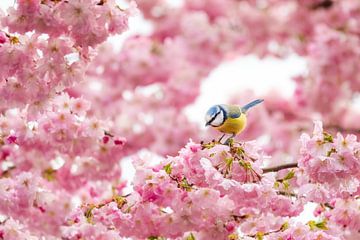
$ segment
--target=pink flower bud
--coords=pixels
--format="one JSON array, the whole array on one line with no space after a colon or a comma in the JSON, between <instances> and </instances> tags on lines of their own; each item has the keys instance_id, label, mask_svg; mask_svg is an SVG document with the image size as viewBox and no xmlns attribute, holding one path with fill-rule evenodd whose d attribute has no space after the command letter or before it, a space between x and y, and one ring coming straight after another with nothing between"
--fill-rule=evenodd
<instances>
[{"instance_id":1,"label":"pink flower bud","mask_svg":"<svg viewBox=\"0 0 360 240\"><path fill-rule=\"evenodd\" d=\"M16 143L17 137L13 135L11 135L6 138L8 139L6 139L8 144Z\"/></svg>"},{"instance_id":2,"label":"pink flower bud","mask_svg":"<svg viewBox=\"0 0 360 240\"><path fill-rule=\"evenodd\" d=\"M1 32L0 33L0 44L1 44L5 43L7 39L5 33Z\"/></svg>"},{"instance_id":3,"label":"pink flower bud","mask_svg":"<svg viewBox=\"0 0 360 240\"><path fill-rule=\"evenodd\" d=\"M123 146L126 142L126 139L124 138L119 138L114 140L114 144L117 145Z\"/></svg>"},{"instance_id":4,"label":"pink flower bud","mask_svg":"<svg viewBox=\"0 0 360 240\"><path fill-rule=\"evenodd\" d=\"M103 143L106 144L107 144L110 139L109 136L104 136L103 139Z\"/></svg>"},{"instance_id":5,"label":"pink flower bud","mask_svg":"<svg viewBox=\"0 0 360 240\"><path fill-rule=\"evenodd\" d=\"M10 150L9 149L5 149L5 148L1 150L0 155L0 160L3 160L7 158L10 154Z\"/></svg>"},{"instance_id":6,"label":"pink flower bud","mask_svg":"<svg viewBox=\"0 0 360 240\"><path fill-rule=\"evenodd\" d=\"M42 213L46 212L46 209L44 207L40 206L38 208Z\"/></svg>"},{"instance_id":7,"label":"pink flower bud","mask_svg":"<svg viewBox=\"0 0 360 240\"><path fill-rule=\"evenodd\" d=\"M226 224L225 227L228 232L233 232L235 228L235 226L234 222L230 222Z\"/></svg>"}]
</instances>

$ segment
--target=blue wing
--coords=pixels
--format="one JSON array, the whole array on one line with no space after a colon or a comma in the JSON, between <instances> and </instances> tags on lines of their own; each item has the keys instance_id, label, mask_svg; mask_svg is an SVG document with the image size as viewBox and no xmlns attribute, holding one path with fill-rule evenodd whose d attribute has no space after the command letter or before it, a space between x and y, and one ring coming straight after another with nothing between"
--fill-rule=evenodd
<instances>
[{"instance_id":1,"label":"blue wing","mask_svg":"<svg viewBox=\"0 0 360 240\"><path fill-rule=\"evenodd\" d=\"M239 118L241 115L241 111L239 107L234 105L227 105L228 115L231 118Z\"/></svg>"},{"instance_id":2,"label":"blue wing","mask_svg":"<svg viewBox=\"0 0 360 240\"><path fill-rule=\"evenodd\" d=\"M264 101L263 99L259 99L255 100L247 104L241 108L241 112L242 112L246 113L247 111L248 110L252 107Z\"/></svg>"}]
</instances>

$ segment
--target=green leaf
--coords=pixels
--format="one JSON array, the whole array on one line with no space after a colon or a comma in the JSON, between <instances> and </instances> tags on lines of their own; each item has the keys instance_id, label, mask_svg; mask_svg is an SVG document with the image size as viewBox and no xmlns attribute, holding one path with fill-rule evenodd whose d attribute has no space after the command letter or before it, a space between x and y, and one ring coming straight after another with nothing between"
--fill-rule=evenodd
<instances>
[{"instance_id":1,"label":"green leaf","mask_svg":"<svg viewBox=\"0 0 360 240\"><path fill-rule=\"evenodd\" d=\"M332 153L336 153L338 151L334 148L332 148L327 152L326 156L329 157L330 157Z\"/></svg>"},{"instance_id":2,"label":"green leaf","mask_svg":"<svg viewBox=\"0 0 360 240\"><path fill-rule=\"evenodd\" d=\"M283 180L288 180L292 179L295 175L295 171L294 170L290 170L284 178Z\"/></svg>"},{"instance_id":3,"label":"green leaf","mask_svg":"<svg viewBox=\"0 0 360 240\"><path fill-rule=\"evenodd\" d=\"M288 190L290 185L288 181L286 180L285 179L282 183L285 190Z\"/></svg>"},{"instance_id":4,"label":"green leaf","mask_svg":"<svg viewBox=\"0 0 360 240\"><path fill-rule=\"evenodd\" d=\"M156 236L152 236L148 237L148 240L165 240L165 238Z\"/></svg>"},{"instance_id":5,"label":"green leaf","mask_svg":"<svg viewBox=\"0 0 360 240\"><path fill-rule=\"evenodd\" d=\"M229 138L227 141L229 146L232 147L234 144L234 139L233 138Z\"/></svg>"},{"instance_id":6,"label":"green leaf","mask_svg":"<svg viewBox=\"0 0 360 240\"><path fill-rule=\"evenodd\" d=\"M42 177L48 181L54 181L56 178L56 170L55 170L51 168L49 168L45 169L42 173Z\"/></svg>"},{"instance_id":7,"label":"green leaf","mask_svg":"<svg viewBox=\"0 0 360 240\"><path fill-rule=\"evenodd\" d=\"M238 162L240 166L247 170L253 169L252 168L251 163L250 162L242 161L244 160L239 160Z\"/></svg>"},{"instance_id":8,"label":"green leaf","mask_svg":"<svg viewBox=\"0 0 360 240\"><path fill-rule=\"evenodd\" d=\"M288 222L286 222L281 226L280 230L283 231L284 231L289 228L289 226Z\"/></svg>"},{"instance_id":9,"label":"green leaf","mask_svg":"<svg viewBox=\"0 0 360 240\"><path fill-rule=\"evenodd\" d=\"M202 148L205 149L209 149L213 148L216 144L215 142L210 142L206 143L202 143Z\"/></svg>"},{"instance_id":10,"label":"green leaf","mask_svg":"<svg viewBox=\"0 0 360 240\"><path fill-rule=\"evenodd\" d=\"M328 230L327 226L325 225L327 224L326 220L321 221L317 222L316 222L312 220L308 222L307 225L309 225L310 229L312 230L319 229L324 230Z\"/></svg>"},{"instance_id":11,"label":"green leaf","mask_svg":"<svg viewBox=\"0 0 360 240\"><path fill-rule=\"evenodd\" d=\"M119 195L114 195L113 197L113 201L117 203L118 210L119 209L121 209L127 202L126 198Z\"/></svg>"},{"instance_id":12,"label":"green leaf","mask_svg":"<svg viewBox=\"0 0 360 240\"><path fill-rule=\"evenodd\" d=\"M178 183L179 185L179 187L189 192L189 190L190 192L192 188L191 184L189 184L186 178L184 178Z\"/></svg>"},{"instance_id":13,"label":"green leaf","mask_svg":"<svg viewBox=\"0 0 360 240\"><path fill-rule=\"evenodd\" d=\"M195 236L191 233L189 233L191 234L187 236L185 240L196 240Z\"/></svg>"},{"instance_id":14,"label":"green leaf","mask_svg":"<svg viewBox=\"0 0 360 240\"><path fill-rule=\"evenodd\" d=\"M263 240L264 238L263 239L264 233L260 232L259 231L256 235L256 239L259 240Z\"/></svg>"},{"instance_id":15,"label":"green leaf","mask_svg":"<svg viewBox=\"0 0 360 240\"><path fill-rule=\"evenodd\" d=\"M238 155L242 155L246 152L245 151L242 147L238 147L236 152L237 152Z\"/></svg>"},{"instance_id":16,"label":"green leaf","mask_svg":"<svg viewBox=\"0 0 360 240\"><path fill-rule=\"evenodd\" d=\"M316 223L316 227L322 230L328 230L327 225L326 220L322 220L324 221L318 222Z\"/></svg>"},{"instance_id":17,"label":"green leaf","mask_svg":"<svg viewBox=\"0 0 360 240\"><path fill-rule=\"evenodd\" d=\"M316 226L316 222L312 220L307 223L307 224L310 228L311 230L315 230Z\"/></svg>"},{"instance_id":18,"label":"green leaf","mask_svg":"<svg viewBox=\"0 0 360 240\"><path fill-rule=\"evenodd\" d=\"M332 135L326 132L323 132L323 139L324 143L333 143L333 139Z\"/></svg>"},{"instance_id":19,"label":"green leaf","mask_svg":"<svg viewBox=\"0 0 360 240\"><path fill-rule=\"evenodd\" d=\"M216 153L212 153L208 156L212 158L213 157L217 154Z\"/></svg>"},{"instance_id":20,"label":"green leaf","mask_svg":"<svg viewBox=\"0 0 360 240\"><path fill-rule=\"evenodd\" d=\"M231 167L234 159L233 157L227 157L229 158L225 158L226 165L227 167Z\"/></svg>"},{"instance_id":21,"label":"green leaf","mask_svg":"<svg viewBox=\"0 0 360 240\"><path fill-rule=\"evenodd\" d=\"M233 233L233 234L228 235L228 240L238 240L239 239L237 234Z\"/></svg>"},{"instance_id":22,"label":"green leaf","mask_svg":"<svg viewBox=\"0 0 360 240\"><path fill-rule=\"evenodd\" d=\"M93 216L92 211L96 206L94 204L90 204L88 208L85 210L84 215L87 220L88 223L93 224Z\"/></svg>"},{"instance_id":23,"label":"green leaf","mask_svg":"<svg viewBox=\"0 0 360 240\"><path fill-rule=\"evenodd\" d=\"M172 163L171 162L167 164L162 168L164 169L166 173L170 175L172 171L171 165Z\"/></svg>"}]
</instances>

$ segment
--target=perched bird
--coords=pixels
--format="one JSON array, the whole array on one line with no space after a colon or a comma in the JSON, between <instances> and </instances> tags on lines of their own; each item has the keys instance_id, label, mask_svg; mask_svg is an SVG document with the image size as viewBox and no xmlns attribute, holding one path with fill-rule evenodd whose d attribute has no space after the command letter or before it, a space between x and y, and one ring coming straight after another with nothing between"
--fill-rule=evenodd
<instances>
[{"instance_id":1,"label":"perched bird","mask_svg":"<svg viewBox=\"0 0 360 240\"><path fill-rule=\"evenodd\" d=\"M235 105L228 105L224 104L212 106L207 112L205 118L206 122L206 126L210 125L218 130L225 134L219 139L219 143L223 137L227 134L233 134L226 142L227 143L230 139L234 137L238 134L243 131L246 126L247 119L246 116L247 111L254 106L264 101L263 99L258 99L249 103L242 107Z\"/></svg>"}]
</instances>

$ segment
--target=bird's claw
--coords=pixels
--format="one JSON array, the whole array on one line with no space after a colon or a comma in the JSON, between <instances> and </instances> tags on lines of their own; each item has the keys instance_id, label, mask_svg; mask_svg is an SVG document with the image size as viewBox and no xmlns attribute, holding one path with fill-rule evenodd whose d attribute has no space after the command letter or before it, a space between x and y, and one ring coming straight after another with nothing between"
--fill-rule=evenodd
<instances>
[{"instance_id":1,"label":"bird's claw","mask_svg":"<svg viewBox=\"0 0 360 240\"><path fill-rule=\"evenodd\" d=\"M234 139L233 137L229 137L225 142L224 145L226 145L230 147L233 145Z\"/></svg>"},{"instance_id":2,"label":"bird's claw","mask_svg":"<svg viewBox=\"0 0 360 240\"><path fill-rule=\"evenodd\" d=\"M224 138L225 134L223 134L219 139L217 142L221 144L221 140Z\"/></svg>"}]
</instances>

